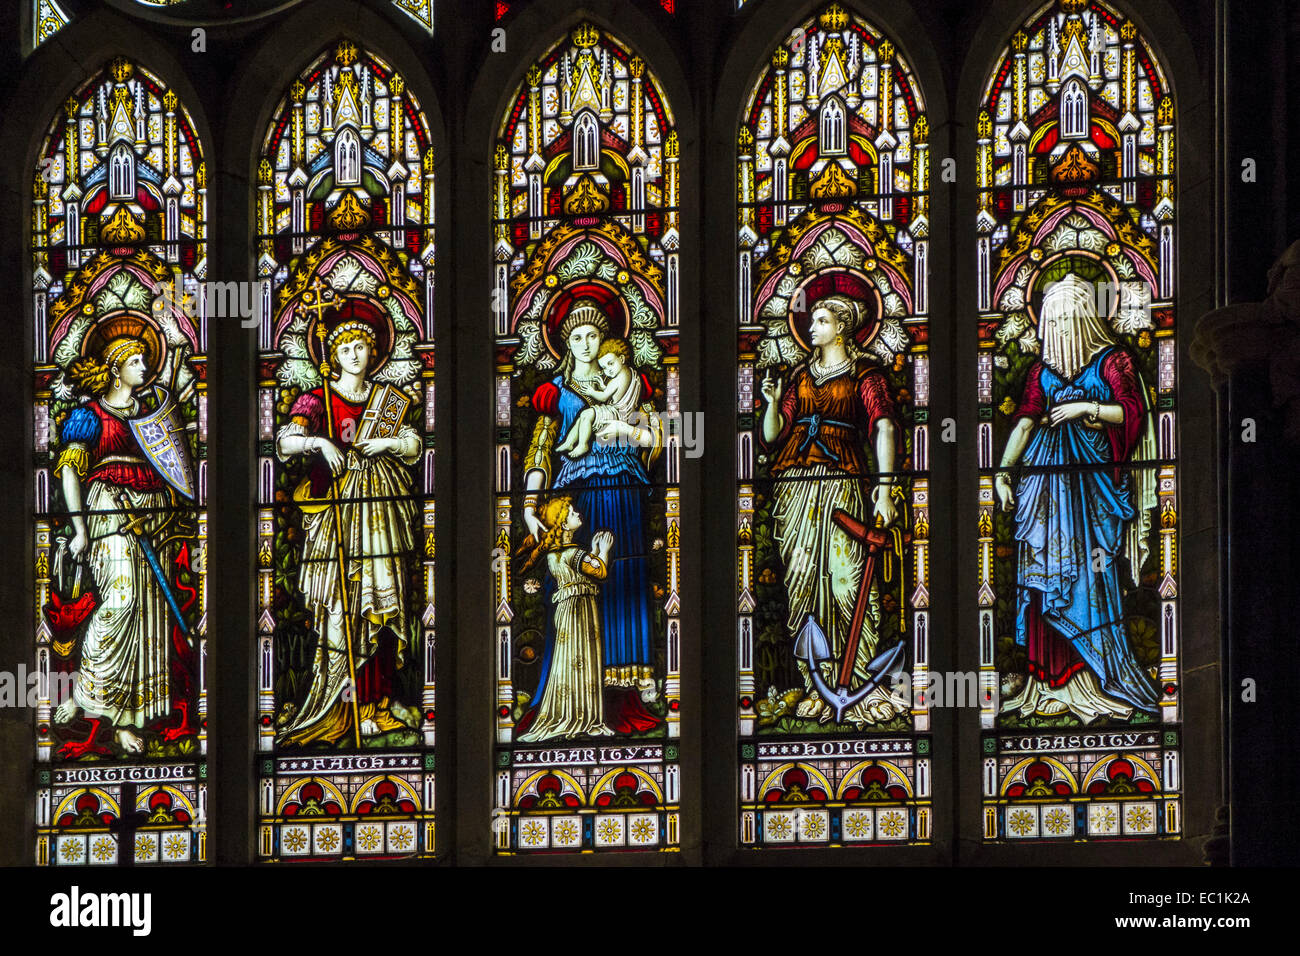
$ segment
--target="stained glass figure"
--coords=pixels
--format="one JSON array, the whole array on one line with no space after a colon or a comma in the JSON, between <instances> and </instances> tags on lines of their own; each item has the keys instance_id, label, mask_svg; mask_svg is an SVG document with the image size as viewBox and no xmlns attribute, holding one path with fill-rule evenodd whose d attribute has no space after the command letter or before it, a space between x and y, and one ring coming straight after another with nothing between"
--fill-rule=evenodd
<instances>
[{"instance_id":1,"label":"stained glass figure","mask_svg":"<svg viewBox=\"0 0 1300 956\"><path fill-rule=\"evenodd\" d=\"M640 849L675 850L678 840L680 633L679 461L684 431L678 399L679 147L670 110L658 81L642 59L617 38L585 22L531 66L501 125L495 154L493 307L496 339L497 529L494 556L498 764L494 845L499 853Z\"/></svg>"},{"instance_id":2,"label":"stained glass figure","mask_svg":"<svg viewBox=\"0 0 1300 956\"><path fill-rule=\"evenodd\" d=\"M260 162L258 237L262 308L259 408L259 648L260 856L278 861L433 856L434 633L433 366L433 156L427 120L399 74L380 58L343 38L295 80L271 123Z\"/></svg>"},{"instance_id":3,"label":"stained glass figure","mask_svg":"<svg viewBox=\"0 0 1300 956\"><path fill-rule=\"evenodd\" d=\"M1176 552L1174 241L1174 104L1168 83L1136 26L1103 2L1058 0L1017 29L991 78L977 118L978 156L977 265L978 271L979 641L983 694L984 836L990 840L1173 837L1180 832Z\"/></svg>"},{"instance_id":4,"label":"stained glass figure","mask_svg":"<svg viewBox=\"0 0 1300 956\"><path fill-rule=\"evenodd\" d=\"M34 184L32 261L35 327L35 535L38 804L36 862L61 865L199 862L205 859L206 649L206 313L200 285L206 274L206 177L202 150L189 113L165 83L132 60L119 56L70 96L43 143Z\"/></svg>"},{"instance_id":5,"label":"stained glass figure","mask_svg":"<svg viewBox=\"0 0 1300 956\"><path fill-rule=\"evenodd\" d=\"M838 4L829 4L779 43L751 93L738 133L738 495L737 596L740 843L750 847L926 842L930 836L928 666L928 423L928 124L923 97L910 66L888 37Z\"/></svg>"}]
</instances>

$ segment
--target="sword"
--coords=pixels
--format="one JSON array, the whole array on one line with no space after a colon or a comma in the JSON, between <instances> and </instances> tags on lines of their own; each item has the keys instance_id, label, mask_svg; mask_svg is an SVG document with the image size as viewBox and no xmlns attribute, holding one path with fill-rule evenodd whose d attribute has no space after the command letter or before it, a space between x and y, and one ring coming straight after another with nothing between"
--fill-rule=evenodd
<instances>
[{"instance_id":1,"label":"sword","mask_svg":"<svg viewBox=\"0 0 1300 956\"><path fill-rule=\"evenodd\" d=\"M123 493L118 492L114 496L126 519L118 531L130 534L136 541L144 555L148 564L181 631L192 650L194 646L187 623L171 590L152 544L143 530L144 516L133 517L129 509L129 502Z\"/></svg>"}]
</instances>

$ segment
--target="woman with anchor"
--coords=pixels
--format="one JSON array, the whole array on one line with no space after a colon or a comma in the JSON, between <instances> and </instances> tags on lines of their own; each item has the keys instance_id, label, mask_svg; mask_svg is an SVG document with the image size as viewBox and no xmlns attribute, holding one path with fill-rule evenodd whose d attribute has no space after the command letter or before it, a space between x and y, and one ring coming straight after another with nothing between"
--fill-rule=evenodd
<instances>
[{"instance_id":1,"label":"woman with anchor","mask_svg":"<svg viewBox=\"0 0 1300 956\"><path fill-rule=\"evenodd\" d=\"M897 437L894 405L885 376L859 349L854 338L864 323L862 306L845 295L828 295L813 304L808 332L811 356L793 370L787 387L769 370L760 387L766 404L762 422L762 439L772 452L774 537L785 569L789 631L793 639L811 613L824 631L833 657L838 658L846 648L866 552L831 517L838 508L859 519L867 512L863 493L872 473L863 446L873 444L878 476L870 491L871 513L885 527L896 519L895 506L891 496ZM878 640L879 602L874 583L853 665L854 684L865 683ZM844 720L862 726L890 719L900 706L880 687L847 711ZM795 712L798 717L829 722L834 712L814 689L806 661L798 661L807 694ZM833 686L835 659L821 662L828 685Z\"/></svg>"}]
</instances>

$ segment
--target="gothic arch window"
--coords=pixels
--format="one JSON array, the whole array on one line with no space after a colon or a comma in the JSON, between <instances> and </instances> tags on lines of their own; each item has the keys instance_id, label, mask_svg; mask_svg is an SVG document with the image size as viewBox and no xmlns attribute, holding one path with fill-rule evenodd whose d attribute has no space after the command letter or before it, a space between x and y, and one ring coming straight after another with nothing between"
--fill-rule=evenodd
<instances>
[{"instance_id":1,"label":"gothic arch window","mask_svg":"<svg viewBox=\"0 0 1300 956\"><path fill-rule=\"evenodd\" d=\"M844 153L846 148L846 119L843 105L838 97L830 95L822 106L820 115L821 129L819 148L823 155L839 155Z\"/></svg>"},{"instance_id":2,"label":"gothic arch window","mask_svg":"<svg viewBox=\"0 0 1300 956\"><path fill-rule=\"evenodd\" d=\"M594 113L585 110L574 123L574 168L578 170L593 170L599 167L599 127Z\"/></svg>"},{"instance_id":3,"label":"gothic arch window","mask_svg":"<svg viewBox=\"0 0 1300 956\"><path fill-rule=\"evenodd\" d=\"M671 111L652 69L618 37L584 22L530 65L498 129L493 193L496 440L503 464L496 477L496 536L493 554L497 761L494 842L496 852L674 850L678 846L680 643L679 461L682 441L677 343L679 227L678 142ZM599 165L580 169L572 140L588 120L599 125Z\"/></svg>"},{"instance_id":4,"label":"gothic arch window","mask_svg":"<svg viewBox=\"0 0 1300 956\"><path fill-rule=\"evenodd\" d=\"M257 265L262 291L259 373L258 648L258 856L263 859L319 861L433 856L434 847L434 565L433 158L428 121L400 75L377 54L343 38L309 65L291 85L268 125L259 163Z\"/></svg>"},{"instance_id":5,"label":"gothic arch window","mask_svg":"<svg viewBox=\"0 0 1300 956\"><path fill-rule=\"evenodd\" d=\"M109 185L109 197L114 200L131 200L135 198L135 164L136 158L131 147L125 143L120 142L114 146L110 155Z\"/></svg>"},{"instance_id":6,"label":"gothic arch window","mask_svg":"<svg viewBox=\"0 0 1300 956\"><path fill-rule=\"evenodd\" d=\"M145 865L202 862L207 858L205 774L208 736L206 684L206 575L207 317L198 288L207 271L205 163L192 118L165 81L129 58L119 56L71 94L43 140L33 190L31 257L35 355L35 577L36 757L41 779L36 807L36 862L41 865Z\"/></svg>"},{"instance_id":7,"label":"gothic arch window","mask_svg":"<svg viewBox=\"0 0 1300 956\"><path fill-rule=\"evenodd\" d=\"M1061 124L1061 137L1066 138L1079 138L1087 136L1089 127L1088 116L1089 97L1081 79L1071 78L1062 88L1060 102Z\"/></svg>"},{"instance_id":8,"label":"gothic arch window","mask_svg":"<svg viewBox=\"0 0 1300 956\"><path fill-rule=\"evenodd\" d=\"M336 180L339 186L360 186L361 176L360 146L356 130L349 125L340 129L336 135L334 144Z\"/></svg>"},{"instance_id":9,"label":"gothic arch window","mask_svg":"<svg viewBox=\"0 0 1300 956\"><path fill-rule=\"evenodd\" d=\"M983 836L990 841L1176 838L1182 831L1177 450L1175 446L1177 395L1173 260L1175 109L1166 75L1133 22L1107 4L1090 0L1056 0L1014 33L986 87L977 118L979 534L978 642L983 696Z\"/></svg>"},{"instance_id":10,"label":"gothic arch window","mask_svg":"<svg viewBox=\"0 0 1300 956\"><path fill-rule=\"evenodd\" d=\"M924 98L908 60L880 30L831 3L777 44L751 92L738 130L738 538L737 559L740 845L753 848L922 843L932 839L928 699L911 686L925 687L928 664L928 264L928 125Z\"/></svg>"}]
</instances>

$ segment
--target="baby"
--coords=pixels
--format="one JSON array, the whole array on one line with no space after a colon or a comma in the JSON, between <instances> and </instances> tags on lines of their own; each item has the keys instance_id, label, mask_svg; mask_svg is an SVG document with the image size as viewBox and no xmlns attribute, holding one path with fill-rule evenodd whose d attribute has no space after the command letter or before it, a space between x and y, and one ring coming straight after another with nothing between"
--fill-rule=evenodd
<instances>
[{"instance_id":1,"label":"baby","mask_svg":"<svg viewBox=\"0 0 1300 956\"><path fill-rule=\"evenodd\" d=\"M605 375L606 384L576 383L572 386L579 394L593 404L582 411L562 443L556 449L574 460L586 455L590 449L593 432L601 424L615 420L630 422L637 411L641 396L641 380L629 365L630 349L627 342L621 339L608 339L601 344L596 359Z\"/></svg>"}]
</instances>

